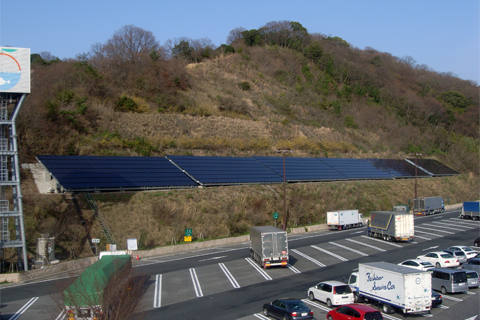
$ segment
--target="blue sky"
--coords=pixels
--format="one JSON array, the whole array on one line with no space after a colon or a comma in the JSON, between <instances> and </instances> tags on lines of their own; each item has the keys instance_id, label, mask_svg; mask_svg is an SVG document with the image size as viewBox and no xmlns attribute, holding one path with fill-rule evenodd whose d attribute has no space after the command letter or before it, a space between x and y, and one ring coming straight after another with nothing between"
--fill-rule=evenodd
<instances>
[{"instance_id":1,"label":"blue sky","mask_svg":"<svg viewBox=\"0 0 480 320\"><path fill-rule=\"evenodd\" d=\"M285 20L300 22L309 32L341 37L355 47L362 49L371 47L381 52L387 52L397 57L412 56L418 64L425 64L437 72L451 72L463 79L480 82L480 37L479 32L480 0L447 0L321 0L291 1L249 0L239 1L219 0L197 1L176 0L172 1L154 0L45 0L0 0L0 46L7 46L31 48L32 54L47 51L61 59L74 58L80 53L89 52L92 44L106 41L122 26L131 24L152 32L161 45L168 40L183 37L194 39L208 38L218 46L225 42L229 32L235 28L257 29L269 22Z\"/></svg>"}]
</instances>

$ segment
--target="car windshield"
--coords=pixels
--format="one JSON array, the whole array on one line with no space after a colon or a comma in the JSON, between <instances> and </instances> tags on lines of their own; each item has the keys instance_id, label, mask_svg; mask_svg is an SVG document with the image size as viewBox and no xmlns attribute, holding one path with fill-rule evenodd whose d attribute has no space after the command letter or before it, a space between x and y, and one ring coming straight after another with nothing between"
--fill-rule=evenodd
<instances>
[{"instance_id":1,"label":"car windshield","mask_svg":"<svg viewBox=\"0 0 480 320\"><path fill-rule=\"evenodd\" d=\"M445 254L441 254L441 257L446 259L449 258L454 258L454 256L450 254L446 253Z\"/></svg>"},{"instance_id":2,"label":"car windshield","mask_svg":"<svg viewBox=\"0 0 480 320\"><path fill-rule=\"evenodd\" d=\"M376 311L372 312L369 312L365 313L364 318L366 320L382 320L384 319L380 312Z\"/></svg>"},{"instance_id":3,"label":"car windshield","mask_svg":"<svg viewBox=\"0 0 480 320\"><path fill-rule=\"evenodd\" d=\"M462 247L462 250L466 252L474 251L469 247Z\"/></svg>"},{"instance_id":4,"label":"car windshield","mask_svg":"<svg viewBox=\"0 0 480 320\"><path fill-rule=\"evenodd\" d=\"M465 253L462 251L456 251L454 252L456 256L465 256Z\"/></svg>"},{"instance_id":5,"label":"car windshield","mask_svg":"<svg viewBox=\"0 0 480 320\"><path fill-rule=\"evenodd\" d=\"M344 286L336 286L335 289L335 293L338 294L347 294L352 293L350 286L346 285L342 285Z\"/></svg>"},{"instance_id":6,"label":"car windshield","mask_svg":"<svg viewBox=\"0 0 480 320\"><path fill-rule=\"evenodd\" d=\"M467 276L465 272L458 272L453 274L453 283L457 283L466 282L467 280Z\"/></svg>"},{"instance_id":7,"label":"car windshield","mask_svg":"<svg viewBox=\"0 0 480 320\"><path fill-rule=\"evenodd\" d=\"M308 308L303 302L299 301L295 301L293 302L288 302L290 309L295 310L301 310L308 309Z\"/></svg>"},{"instance_id":8,"label":"car windshield","mask_svg":"<svg viewBox=\"0 0 480 320\"><path fill-rule=\"evenodd\" d=\"M478 275L476 272L468 272L466 273L467 277L467 278L472 279L478 279L479 276Z\"/></svg>"},{"instance_id":9,"label":"car windshield","mask_svg":"<svg viewBox=\"0 0 480 320\"><path fill-rule=\"evenodd\" d=\"M420 264L423 266L433 266L433 264L429 262L421 262Z\"/></svg>"}]
</instances>

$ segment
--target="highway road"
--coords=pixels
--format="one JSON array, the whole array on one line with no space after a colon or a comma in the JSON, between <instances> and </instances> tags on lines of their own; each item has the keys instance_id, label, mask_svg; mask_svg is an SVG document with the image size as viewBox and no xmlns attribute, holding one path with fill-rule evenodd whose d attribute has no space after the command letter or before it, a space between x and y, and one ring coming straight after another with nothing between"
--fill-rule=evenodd
<instances>
[{"instance_id":1,"label":"highway road","mask_svg":"<svg viewBox=\"0 0 480 320\"><path fill-rule=\"evenodd\" d=\"M323 280L341 280L349 275L361 262L384 261L394 263L454 245L473 245L473 239L479 236L480 221L458 219L459 210L425 217L415 217L415 240L411 242L390 242L366 237L366 227L341 231L323 231L294 235L289 235L290 263L288 268L261 269L250 260L248 243L215 248L202 251L150 258L134 262L136 274L148 276L144 295L137 308L137 314L147 319L220 319L248 320L269 319L261 315L263 303L282 297L303 298L314 312L316 319L325 319L329 308L321 302L307 300L307 288ZM31 319L65 319L65 315L61 313L59 298L51 294L74 279L66 278L4 287L0 289L2 320ZM436 319L474 319L479 313L480 289L472 289L467 293L443 295L442 307L432 309L431 314L410 315L409 318L432 317ZM389 320L404 319L402 314L396 313L383 316Z\"/></svg>"}]
</instances>

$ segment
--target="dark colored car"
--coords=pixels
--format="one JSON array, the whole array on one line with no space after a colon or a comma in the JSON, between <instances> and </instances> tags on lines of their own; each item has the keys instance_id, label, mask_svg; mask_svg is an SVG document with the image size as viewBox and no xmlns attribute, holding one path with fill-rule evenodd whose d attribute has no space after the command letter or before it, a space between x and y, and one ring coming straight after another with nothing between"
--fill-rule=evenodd
<instances>
[{"instance_id":1,"label":"dark colored car","mask_svg":"<svg viewBox=\"0 0 480 320\"><path fill-rule=\"evenodd\" d=\"M263 305L263 312L265 316L270 316L278 319L285 320L315 320L313 317L313 311L306 306L301 300L295 299L285 298L287 299L280 299Z\"/></svg>"},{"instance_id":2,"label":"dark colored car","mask_svg":"<svg viewBox=\"0 0 480 320\"><path fill-rule=\"evenodd\" d=\"M441 305L443 301L442 300L442 296L438 293L433 290L432 291L432 308Z\"/></svg>"},{"instance_id":3,"label":"dark colored car","mask_svg":"<svg viewBox=\"0 0 480 320\"><path fill-rule=\"evenodd\" d=\"M382 320L384 319L381 313L377 310L369 306L361 304L350 304L348 305L341 306L335 309L328 312L327 317L328 320L345 320L349 319L362 320Z\"/></svg>"}]
</instances>

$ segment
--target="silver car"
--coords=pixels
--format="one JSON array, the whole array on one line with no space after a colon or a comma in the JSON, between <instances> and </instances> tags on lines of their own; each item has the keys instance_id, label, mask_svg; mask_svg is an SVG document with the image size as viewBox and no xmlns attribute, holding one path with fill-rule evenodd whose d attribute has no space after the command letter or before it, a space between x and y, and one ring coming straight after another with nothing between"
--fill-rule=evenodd
<instances>
[{"instance_id":1,"label":"silver car","mask_svg":"<svg viewBox=\"0 0 480 320\"><path fill-rule=\"evenodd\" d=\"M462 267L464 269L474 270L475 271L479 274L480 274L480 258L473 258L468 261L468 262L463 264Z\"/></svg>"},{"instance_id":2,"label":"silver car","mask_svg":"<svg viewBox=\"0 0 480 320\"><path fill-rule=\"evenodd\" d=\"M479 276L477 272L472 270L466 269L464 269L466 273L467 277L468 287L471 288L478 288L480 285L479 281Z\"/></svg>"},{"instance_id":3,"label":"silver car","mask_svg":"<svg viewBox=\"0 0 480 320\"><path fill-rule=\"evenodd\" d=\"M467 262L467 256L464 251L463 251L459 249L445 249L447 250L443 250L443 251L448 253L452 255L457 258L460 264Z\"/></svg>"}]
</instances>

